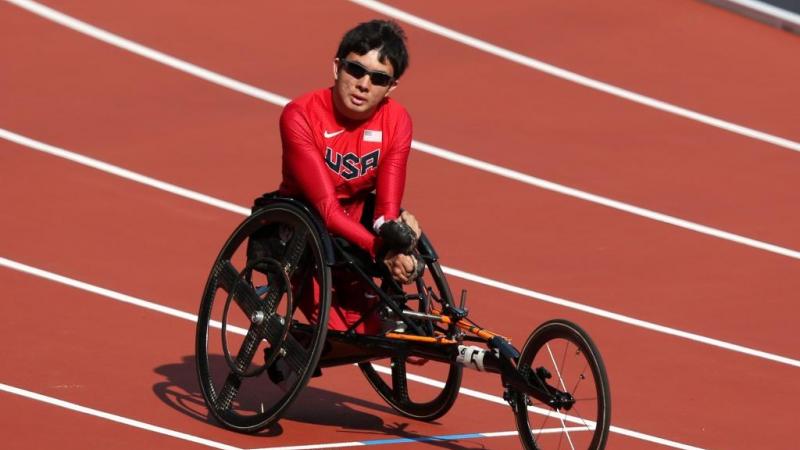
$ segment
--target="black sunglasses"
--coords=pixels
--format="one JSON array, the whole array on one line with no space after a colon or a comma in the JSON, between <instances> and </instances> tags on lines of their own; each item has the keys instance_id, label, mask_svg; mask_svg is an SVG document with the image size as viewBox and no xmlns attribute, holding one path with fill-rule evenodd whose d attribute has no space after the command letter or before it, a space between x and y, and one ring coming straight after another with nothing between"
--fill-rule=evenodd
<instances>
[{"instance_id":1,"label":"black sunglasses","mask_svg":"<svg viewBox=\"0 0 800 450\"><path fill-rule=\"evenodd\" d=\"M345 72L357 79L360 79L366 75L369 75L370 80L373 85L386 87L393 83L394 79L395 78L383 72L375 71L371 71L358 62L344 59L340 59L339 61Z\"/></svg>"}]
</instances>

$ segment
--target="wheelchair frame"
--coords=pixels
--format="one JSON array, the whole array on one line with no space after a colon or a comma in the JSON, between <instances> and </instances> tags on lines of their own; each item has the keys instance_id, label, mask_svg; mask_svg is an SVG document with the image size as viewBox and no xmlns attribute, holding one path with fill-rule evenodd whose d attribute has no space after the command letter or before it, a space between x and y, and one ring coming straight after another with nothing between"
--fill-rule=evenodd
<instances>
[{"instance_id":1,"label":"wheelchair frame","mask_svg":"<svg viewBox=\"0 0 800 450\"><path fill-rule=\"evenodd\" d=\"M542 448L530 428L528 414L531 398L561 415L562 428L567 429L563 419L577 401L561 379L561 387L547 382L553 375L543 367L521 367L535 358L528 349L553 336L573 343L579 352L585 352L598 397L597 421L583 421L594 436L587 448L600 449L605 447L610 419L610 396L604 366L595 345L583 330L568 321L549 321L535 330L521 352L502 336L479 326L469 319L464 290L459 305L455 305L446 279L438 264L439 257L425 234L420 237L417 250L436 286L427 286L420 276L416 283L417 292L410 295L375 264L353 254L344 241L331 237L311 208L295 199L269 194L256 201L253 214L236 229L218 256L208 280L201 304L196 341L198 375L204 399L211 413L225 426L239 431L254 432L275 423L314 373L319 369L357 363L378 393L401 414L421 420L432 420L446 413L455 401L460 385L462 367L499 374L505 398L514 411L523 447L531 449ZM318 322L302 324L292 318L295 311L293 277L304 278L296 273L303 261L314 269L322 290L330 290L330 268L343 269L354 273L377 294L378 299L371 311L344 331L327 330L327 311L330 306L330 292L321 292ZM420 404L410 400L407 393L405 361L410 357L434 361L450 365L450 371L442 393L431 402ZM237 395L243 380L266 372L276 385L293 375L291 387L267 411L261 403L261 413L251 417L233 412ZM227 293L221 324L223 351L230 372L221 387L214 383L209 361L208 343L214 297L220 288ZM267 218L272 210L273 215L286 214L294 225L291 239L278 242L280 257L262 256L250 248L257 234L273 223ZM382 335L358 334L354 329L378 308L387 308L396 320L403 323L406 332L388 332ZM229 352L226 334L229 308L234 302L252 322L241 347L235 357ZM369 362L390 357L393 362L391 387L377 375ZM240 271L231 263L232 255L247 242L247 265ZM262 271L273 288L261 293L250 279L254 271ZM260 344L269 342L263 366L249 370ZM276 313L280 302L288 305L284 315ZM288 376L275 367L281 364L289 367ZM408 301L418 302L417 310L407 308ZM470 342L483 344L486 348L462 345ZM373 278L381 278L380 287Z\"/></svg>"}]
</instances>

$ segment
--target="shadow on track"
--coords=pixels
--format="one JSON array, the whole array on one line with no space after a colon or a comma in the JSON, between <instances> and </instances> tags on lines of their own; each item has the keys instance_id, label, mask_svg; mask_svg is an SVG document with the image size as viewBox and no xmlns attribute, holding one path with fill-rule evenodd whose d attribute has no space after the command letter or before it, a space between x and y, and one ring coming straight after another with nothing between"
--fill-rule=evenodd
<instances>
[{"instance_id":1,"label":"shadow on track","mask_svg":"<svg viewBox=\"0 0 800 450\"><path fill-rule=\"evenodd\" d=\"M429 437L406 430L410 424L404 421L409 419L397 415L399 421L387 424L381 417L355 409L351 405L388 414L396 414L392 409L384 405L311 386L307 386L284 415L280 422L254 435L271 437L283 434L282 424L293 421L329 427L339 428L339 431L351 433L383 433L388 438L424 439ZM209 415L198 386L194 355L183 356L181 363L165 364L153 370L166 379L153 385L154 394L170 407L197 420L219 427L220 425ZM434 441L425 441L425 444L445 449L462 450L485 449L483 443L472 441L464 441L465 446L455 441ZM222 355L216 355L216 364L225 364Z\"/></svg>"}]
</instances>

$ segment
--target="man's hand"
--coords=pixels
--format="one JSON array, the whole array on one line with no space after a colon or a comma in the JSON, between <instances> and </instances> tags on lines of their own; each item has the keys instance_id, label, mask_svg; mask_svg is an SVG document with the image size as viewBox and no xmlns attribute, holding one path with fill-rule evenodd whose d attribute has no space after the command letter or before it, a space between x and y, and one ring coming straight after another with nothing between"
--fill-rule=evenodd
<instances>
[{"instance_id":1,"label":"man's hand","mask_svg":"<svg viewBox=\"0 0 800 450\"><path fill-rule=\"evenodd\" d=\"M389 253L383 261L392 276L395 280L404 284L407 284L414 281L412 277L416 270L417 263L416 258L412 255L408 255L400 253L396 254Z\"/></svg>"},{"instance_id":2,"label":"man's hand","mask_svg":"<svg viewBox=\"0 0 800 450\"><path fill-rule=\"evenodd\" d=\"M378 235L382 240L382 255L399 253L410 254L414 252L419 238L421 234L421 230L418 222L414 216L406 211L403 211L400 216L396 219L384 222L377 231Z\"/></svg>"},{"instance_id":3,"label":"man's hand","mask_svg":"<svg viewBox=\"0 0 800 450\"><path fill-rule=\"evenodd\" d=\"M415 216L407 211L403 211L400 216L396 221L405 225L405 227L398 228L396 224L384 224L380 231L380 235L385 239L384 243L388 246L386 255L383 258L383 262L386 266L393 279L401 283L406 284L413 282L422 270L416 257L402 252L412 253L417 239L421 236L421 228ZM405 249L406 241L408 241L409 248ZM402 228L410 231L403 232ZM411 232L415 236L410 236Z\"/></svg>"},{"instance_id":4,"label":"man's hand","mask_svg":"<svg viewBox=\"0 0 800 450\"><path fill-rule=\"evenodd\" d=\"M421 235L421 229L416 217L407 211L403 211L400 216L400 220L408 225L414 232L418 239Z\"/></svg>"}]
</instances>

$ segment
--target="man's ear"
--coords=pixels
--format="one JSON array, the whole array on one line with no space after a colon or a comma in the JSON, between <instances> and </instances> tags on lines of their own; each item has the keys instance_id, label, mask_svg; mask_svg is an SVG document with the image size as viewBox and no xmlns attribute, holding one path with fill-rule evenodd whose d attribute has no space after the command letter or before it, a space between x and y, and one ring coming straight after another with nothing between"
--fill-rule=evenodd
<instances>
[{"instance_id":1,"label":"man's ear","mask_svg":"<svg viewBox=\"0 0 800 450\"><path fill-rule=\"evenodd\" d=\"M397 88L399 81L395 80L392 85L389 88L384 96L384 97L388 97L391 92L395 89Z\"/></svg>"},{"instance_id":2,"label":"man's ear","mask_svg":"<svg viewBox=\"0 0 800 450\"><path fill-rule=\"evenodd\" d=\"M332 67L333 71L333 76L335 81L338 80L338 76L339 60L338 58L335 58L333 61Z\"/></svg>"}]
</instances>

